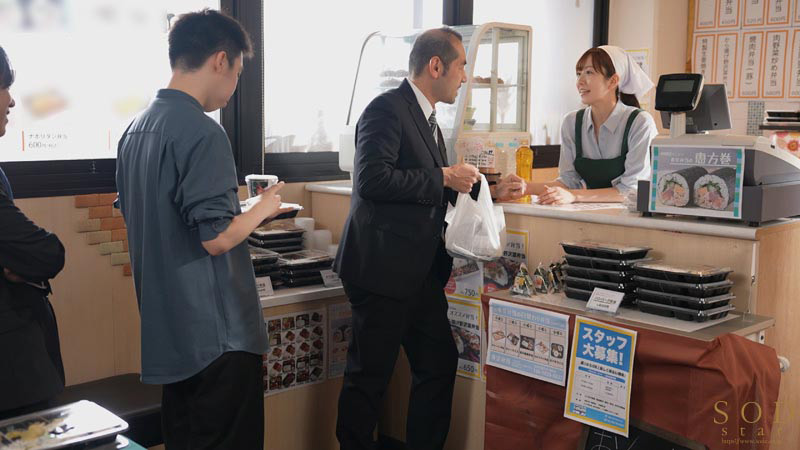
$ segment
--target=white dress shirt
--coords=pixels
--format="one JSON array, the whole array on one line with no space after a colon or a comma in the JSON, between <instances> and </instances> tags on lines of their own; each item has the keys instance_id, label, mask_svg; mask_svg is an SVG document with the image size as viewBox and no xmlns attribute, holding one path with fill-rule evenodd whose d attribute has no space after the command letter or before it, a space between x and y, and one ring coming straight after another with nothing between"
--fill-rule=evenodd
<instances>
[{"instance_id":1,"label":"white dress shirt","mask_svg":"<svg viewBox=\"0 0 800 450\"><path fill-rule=\"evenodd\" d=\"M643 110L634 120L629 133L627 154L624 173L611 181L612 186L617 188L623 194L636 187L640 179L649 179L651 170L649 149L651 141L659 133L651 115ZM591 117L591 106L585 109L582 127L582 149L583 157L591 159L612 159L621 155L621 147L626 123L630 115L636 108L618 101L613 111L600 128L598 135L595 138L595 129ZM560 154L558 180L571 189L586 188L585 182L575 169L574 162L576 157L575 138L575 123L577 111L572 111L566 115L562 123L561 133L562 139Z\"/></svg>"}]
</instances>

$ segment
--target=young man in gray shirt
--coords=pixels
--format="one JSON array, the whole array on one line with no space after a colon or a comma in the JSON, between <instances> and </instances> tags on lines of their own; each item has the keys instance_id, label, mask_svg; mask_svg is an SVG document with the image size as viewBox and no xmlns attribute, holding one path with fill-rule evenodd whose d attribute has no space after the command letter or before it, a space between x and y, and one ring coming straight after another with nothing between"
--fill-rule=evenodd
<instances>
[{"instance_id":1,"label":"young man in gray shirt","mask_svg":"<svg viewBox=\"0 0 800 450\"><path fill-rule=\"evenodd\" d=\"M169 33L169 57L173 73L168 88L160 90L150 105L132 122L118 143L117 180L120 207L127 226L133 275L141 317L142 360L142 382L163 385L162 416L164 441L167 449L262 449L264 436L262 355L267 349L267 337L245 237L263 221L280 214L279 184L266 191L257 205L242 214L237 196L238 182L230 143L224 129L205 113L224 107L236 89L244 58L253 52L249 36L235 20L219 12L209 9L180 16Z\"/></svg>"}]
</instances>

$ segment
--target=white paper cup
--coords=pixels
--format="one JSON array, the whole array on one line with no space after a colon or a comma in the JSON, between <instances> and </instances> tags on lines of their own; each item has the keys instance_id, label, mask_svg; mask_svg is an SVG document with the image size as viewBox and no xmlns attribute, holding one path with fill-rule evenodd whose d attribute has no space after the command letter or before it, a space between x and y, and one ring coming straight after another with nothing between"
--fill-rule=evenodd
<instances>
[{"instance_id":1,"label":"white paper cup","mask_svg":"<svg viewBox=\"0 0 800 450\"><path fill-rule=\"evenodd\" d=\"M245 177L248 190L248 197L252 198L260 194L278 182L278 177L273 175L250 174Z\"/></svg>"},{"instance_id":2,"label":"white paper cup","mask_svg":"<svg viewBox=\"0 0 800 450\"><path fill-rule=\"evenodd\" d=\"M312 245L313 249L322 251L327 252L329 247L332 243L332 234L330 230L315 230L312 234L313 238L312 241Z\"/></svg>"}]
</instances>

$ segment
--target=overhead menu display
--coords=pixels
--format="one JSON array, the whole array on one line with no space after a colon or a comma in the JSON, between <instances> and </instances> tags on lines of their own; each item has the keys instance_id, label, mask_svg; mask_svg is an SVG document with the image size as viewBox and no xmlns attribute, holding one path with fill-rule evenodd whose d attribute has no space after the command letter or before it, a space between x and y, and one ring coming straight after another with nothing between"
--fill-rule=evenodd
<instances>
[{"instance_id":1,"label":"overhead menu display","mask_svg":"<svg viewBox=\"0 0 800 450\"><path fill-rule=\"evenodd\" d=\"M705 84L724 84L728 98L732 101L748 101L754 99L777 99L800 98L800 14L799 1L783 0L696 0L694 4L694 21L691 36L691 72L703 74Z\"/></svg>"}]
</instances>

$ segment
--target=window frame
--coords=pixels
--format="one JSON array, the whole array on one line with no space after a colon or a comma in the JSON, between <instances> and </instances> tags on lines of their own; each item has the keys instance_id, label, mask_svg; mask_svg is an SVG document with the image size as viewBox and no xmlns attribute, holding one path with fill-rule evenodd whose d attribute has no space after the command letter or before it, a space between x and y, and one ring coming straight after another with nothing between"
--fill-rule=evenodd
<instances>
[{"instance_id":1,"label":"window frame","mask_svg":"<svg viewBox=\"0 0 800 450\"><path fill-rule=\"evenodd\" d=\"M239 183L243 185L246 174L270 172L287 182L305 182L349 179L349 175L339 169L337 152L287 153L264 154L264 107L263 1L241 0L221 0L220 5L223 11L240 21L252 38L254 46L254 57L245 62L238 88L226 107L221 110L220 121L231 141ZM2 167L12 184L16 198L54 197L96 193L116 192L116 158L102 159L38 161L32 162L3 162ZM451 26L472 24L474 0L442 0L443 23ZM594 27L595 45L607 44L609 0L594 0L595 16ZM547 156L537 160L536 168L557 167L558 145L533 147L537 155Z\"/></svg>"}]
</instances>

